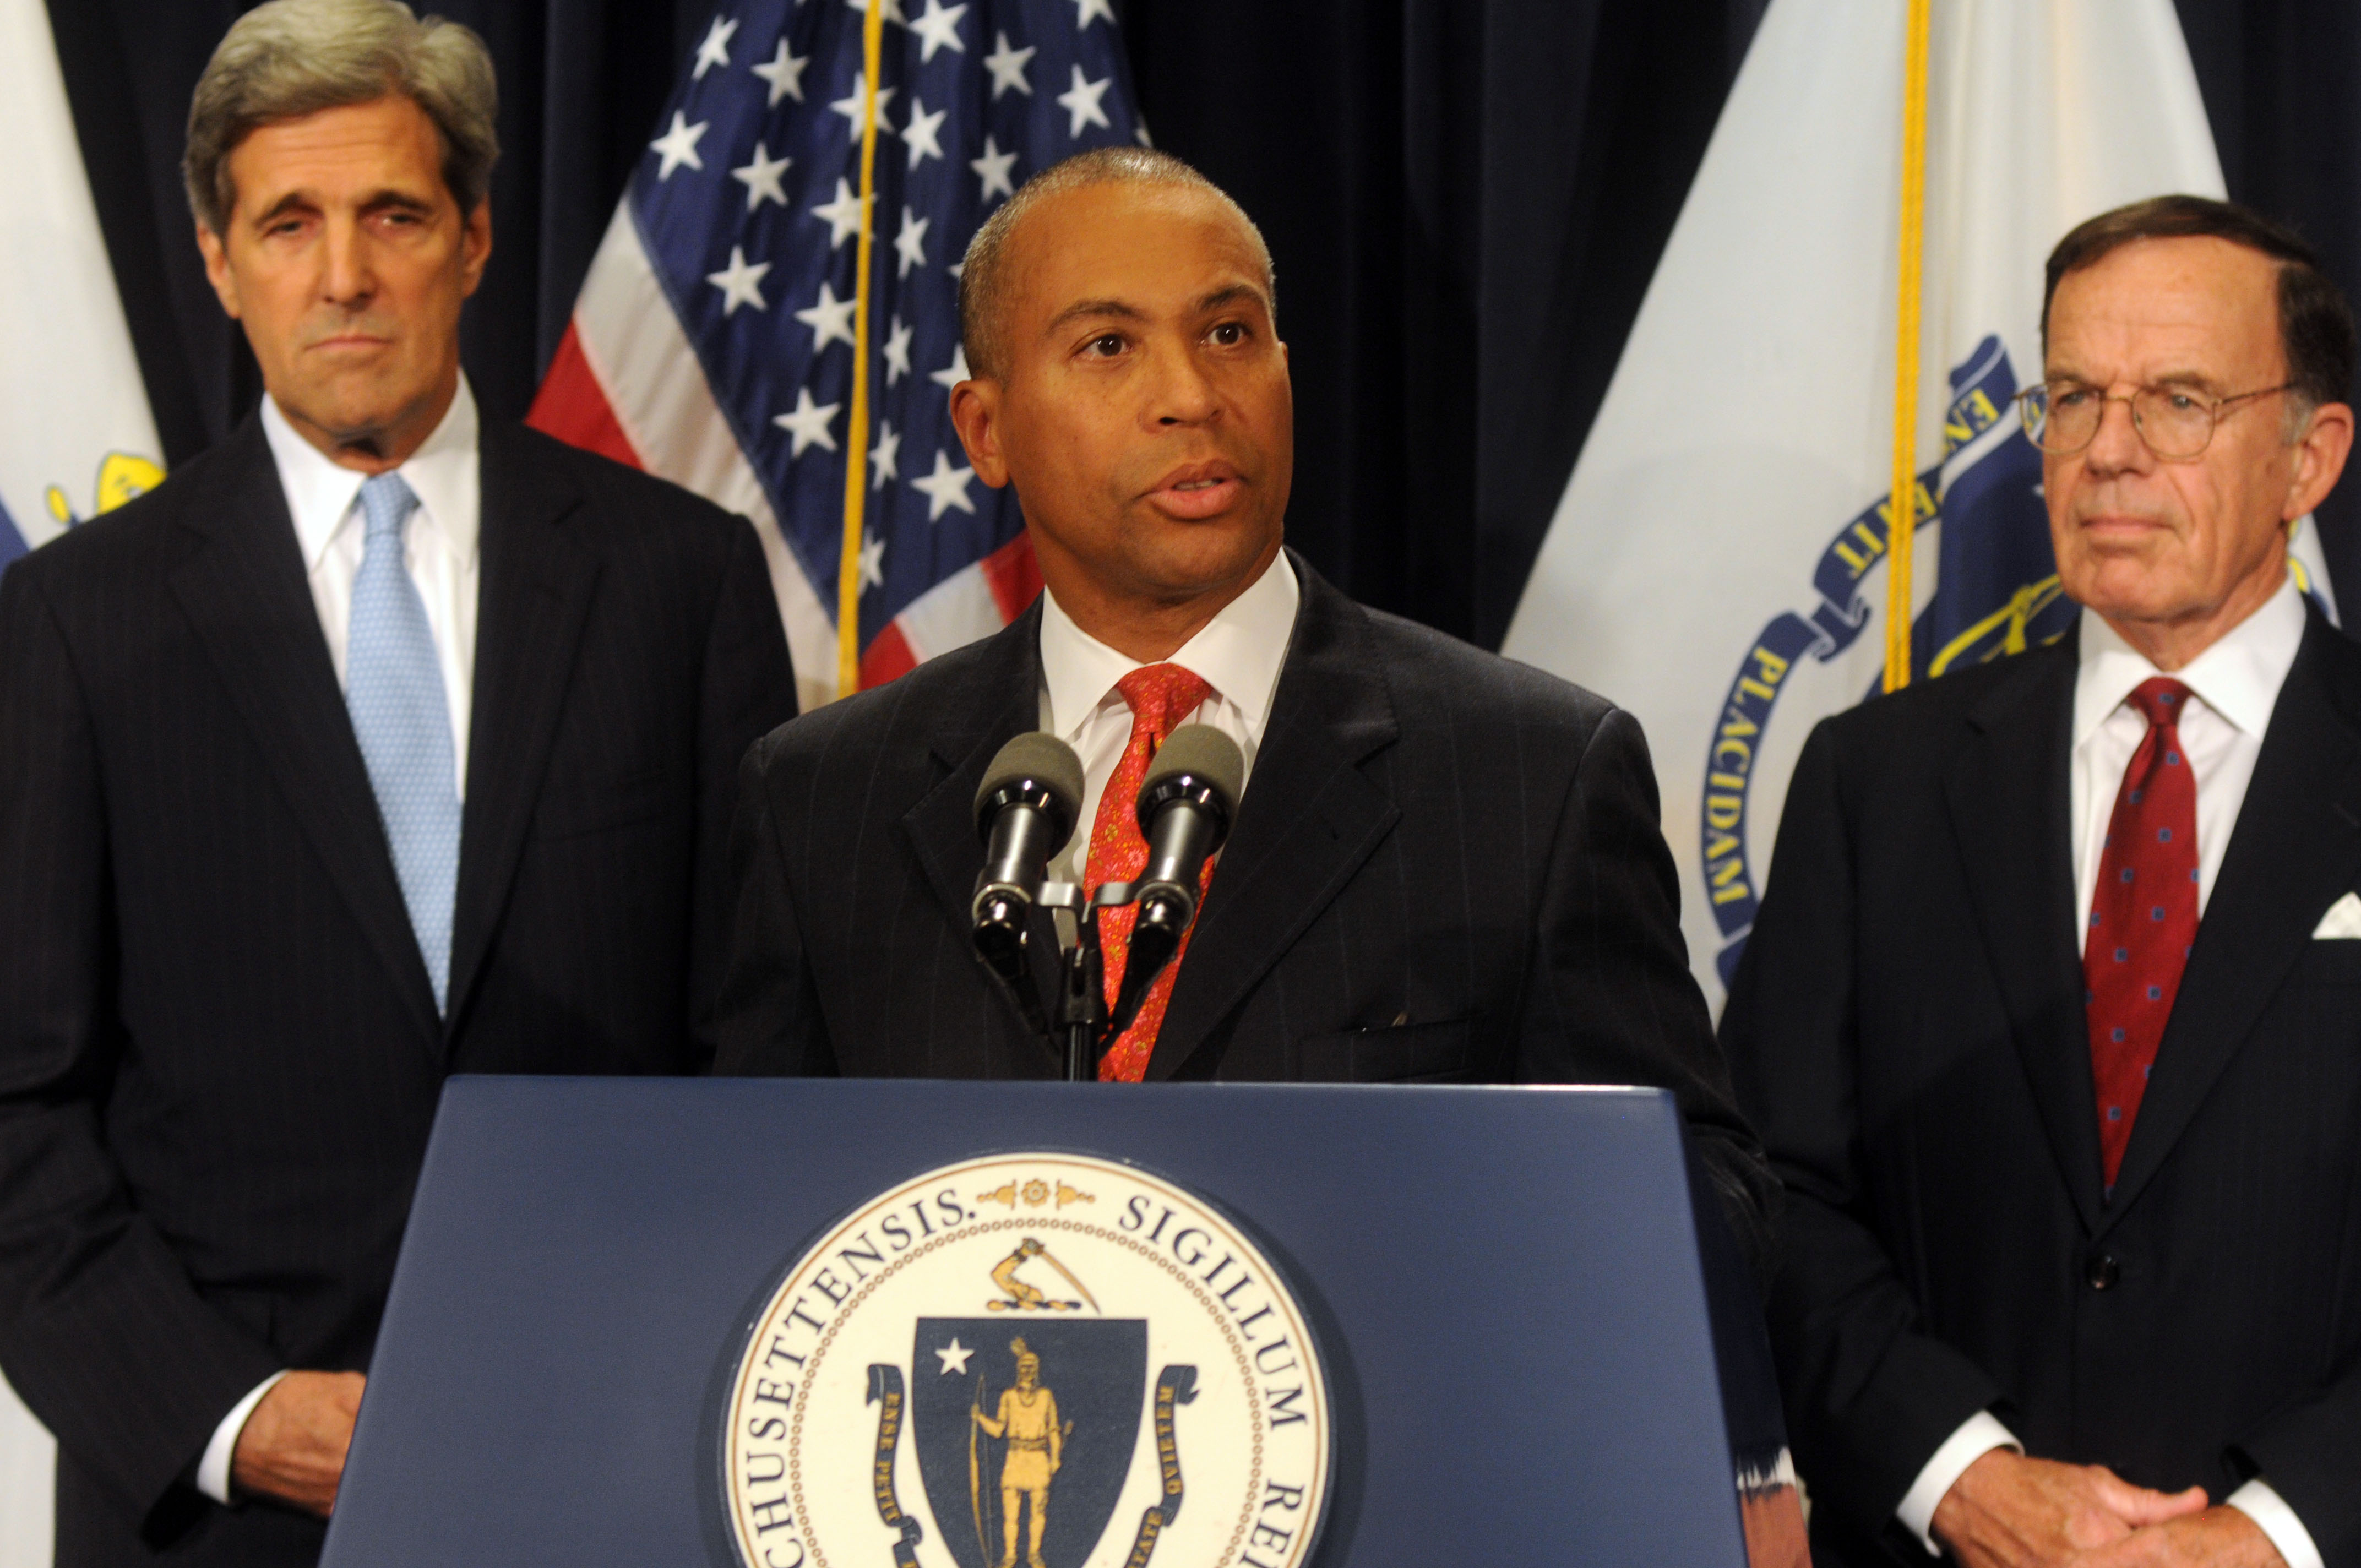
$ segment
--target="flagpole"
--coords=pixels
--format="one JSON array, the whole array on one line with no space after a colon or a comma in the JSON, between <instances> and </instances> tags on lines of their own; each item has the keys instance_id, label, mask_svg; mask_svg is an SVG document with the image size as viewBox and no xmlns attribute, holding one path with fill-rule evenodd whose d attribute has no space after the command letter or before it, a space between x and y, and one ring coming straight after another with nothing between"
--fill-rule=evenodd
<instances>
[{"instance_id":1,"label":"flagpole","mask_svg":"<svg viewBox=\"0 0 2361 1568\"><path fill-rule=\"evenodd\" d=\"M1911 679L1914 551L1916 506L1916 448L1922 292L1927 62L1930 0L1909 0L1902 125L1902 168L1898 248L1899 264L1892 470L1888 516L1888 567L1883 689L1890 692L1905 687Z\"/></svg>"},{"instance_id":2,"label":"flagpole","mask_svg":"<svg viewBox=\"0 0 2361 1568\"><path fill-rule=\"evenodd\" d=\"M859 690L861 654L859 614L869 436L868 385L874 197L874 176L883 27L887 0L869 0L863 7L863 119L860 193L862 216L856 248L857 263L854 359L850 403L847 463L837 603L838 660L836 693L840 697Z\"/></svg>"}]
</instances>

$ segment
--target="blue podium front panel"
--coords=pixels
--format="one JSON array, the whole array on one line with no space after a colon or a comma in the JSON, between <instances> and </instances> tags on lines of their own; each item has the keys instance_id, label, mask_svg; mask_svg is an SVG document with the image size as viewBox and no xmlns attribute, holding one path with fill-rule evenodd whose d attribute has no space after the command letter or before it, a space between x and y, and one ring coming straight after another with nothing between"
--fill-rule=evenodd
<instances>
[{"instance_id":1,"label":"blue podium front panel","mask_svg":"<svg viewBox=\"0 0 2361 1568\"><path fill-rule=\"evenodd\" d=\"M1744 1561L1679 1128L1670 1097L1649 1090L540 1079L456 1079L445 1091L395 1279L324 1560L329 1567L544 1563L977 1568L1039 1550L1047 1568L1219 1568L1514 1563L1737 1565ZM1115 1305L1158 1289L1211 1313L1192 1347ZM830 1466L860 1483L837 1505L799 1479ZM1315 1350L1292 1376L1285 1368L1297 1333ZM923 1284L926 1268L954 1271L957 1293Z\"/></svg>"}]
</instances>

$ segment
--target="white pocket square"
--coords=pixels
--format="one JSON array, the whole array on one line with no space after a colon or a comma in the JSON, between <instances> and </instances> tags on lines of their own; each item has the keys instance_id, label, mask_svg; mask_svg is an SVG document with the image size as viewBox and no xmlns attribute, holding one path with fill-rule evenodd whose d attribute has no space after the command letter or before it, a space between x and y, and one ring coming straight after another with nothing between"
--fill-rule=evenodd
<instances>
[{"instance_id":1,"label":"white pocket square","mask_svg":"<svg viewBox=\"0 0 2361 1568\"><path fill-rule=\"evenodd\" d=\"M2314 939L2361 939L2361 894L2348 892L2329 907L2312 934Z\"/></svg>"}]
</instances>

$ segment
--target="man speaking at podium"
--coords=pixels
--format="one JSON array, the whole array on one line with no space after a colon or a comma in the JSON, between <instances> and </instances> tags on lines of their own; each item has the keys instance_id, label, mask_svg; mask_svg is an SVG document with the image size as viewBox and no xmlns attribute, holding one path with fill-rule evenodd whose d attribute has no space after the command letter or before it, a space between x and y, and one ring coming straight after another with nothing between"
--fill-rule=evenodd
<instances>
[{"instance_id":1,"label":"man speaking at podium","mask_svg":"<svg viewBox=\"0 0 2361 1568\"><path fill-rule=\"evenodd\" d=\"M1758 1264L1765 1255L1767 1184L1754 1139L1737 1113L1676 924L1676 890L1645 748L1635 721L1589 693L1350 601L1280 545L1291 474L1291 396L1267 248L1236 204L1177 159L1109 148L1039 174L978 230L961 274L962 338L974 377L952 389L953 415L978 477L1016 487L1047 592L1003 633L785 726L748 756L734 855L742 881L718 1066L724 1073L1050 1078L1060 1062L973 957L971 905L983 855L974 815L979 781L1005 742L1042 729L1073 745L1084 775L1067 874L1092 886L1137 875L1147 851L1133 809L1144 772L1166 735L1192 718L1228 734L1250 767L1234 828L1213 865L1195 928L1099 1069L1107 1080L1642 1083L1675 1091L1735 1234ZM1126 923L1106 935L1108 988L1123 970ZM1049 977L1048 918L1035 915L1034 968Z\"/></svg>"}]
</instances>

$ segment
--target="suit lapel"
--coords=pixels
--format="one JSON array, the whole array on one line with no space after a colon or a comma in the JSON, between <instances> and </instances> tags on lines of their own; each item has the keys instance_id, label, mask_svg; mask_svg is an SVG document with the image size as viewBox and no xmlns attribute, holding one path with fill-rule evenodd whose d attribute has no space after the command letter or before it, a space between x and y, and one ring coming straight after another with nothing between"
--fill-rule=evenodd
<instances>
[{"instance_id":1,"label":"suit lapel","mask_svg":"<svg viewBox=\"0 0 2361 1568\"><path fill-rule=\"evenodd\" d=\"M1399 729L1365 612L1289 553L1303 589L1301 607L1265 733L1232 835L1223 850L1178 977L1147 1073L1149 1079L1170 1079L1339 893L1400 815L1390 796L1359 770L1360 762L1398 738Z\"/></svg>"},{"instance_id":2,"label":"suit lapel","mask_svg":"<svg viewBox=\"0 0 2361 1568\"><path fill-rule=\"evenodd\" d=\"M460 868L455 907L449 1016L457 1021L496 931L542 783L601 562L564 524L582 499L553 466L534 460L515 429L488 420L479 438L481 513L478 629Z\"/></svg>"},{"instance_id":3,"label":"suit lapel","mask_svg":"<svg viewBox=\"0 0 2361 1568\"><path fill-rule=\"evenodd\" d=\"M2361 873L2361 733L2354 716L2353 650L2314 613L2276 705L2242 807L2197 936L2118 1176L2110 1218L2120 1216L2155 1174L2307 945L2323 911Z\"/></svg>"},{"instance_id":4,"label":"suit lapel","mask_svg":"<svg viewBox=\"0 0 2361 1568\"><path fill-rule=\"evenodd\" d=\"M974 818L974 795L994 756L1015 735L1039 729L1039 607L1033 608L993 638L969 677L945 688L911 726L896 722L895 732L922 728L943 775L902 818L902 828L936 896L950 916L962 948L972 924L971 907L983 853ZM1046 1007L1055 1009L1060 970L1057 935L1050 916L1036 911L1027 945L1034 979ZM1078 824L1076 834L1087 839L1087 828Z\"/></svg>"},{"instance_id":5,"label":"suit lapel","mask_svg":"<svg viewBox=\"0 0 2361 1568\"><path fill-rule=\"evenodd\" d=\"M2071 638L2054 648L2020 655L2015 669L1970 711L1971 738L1945 783L1946 800L1959 842L1973 906L2024 1067L2058 1165L2087 1231L2096 1232L2102 1218L2101 1170L2080 953L2069 940L2075 925L2070 808L2070 729L2077 656Z\"/></svg>"},{"instance_id":6,"label":"suit lapel","mask_svg":"<svg viewBox=\"0 0 2361 1568\"><path fill-rule=\"evenodd\" d=\"M372 948L393 977L424 1039L439 1035L431 985L400 890L373 793L329 655L280 485L258 419L251 418L230 438L212 469L211 492L192 496L181 521L206 542L172 570L171 589L277 783L280 792Z\"/></svg>"}]
</instances>

